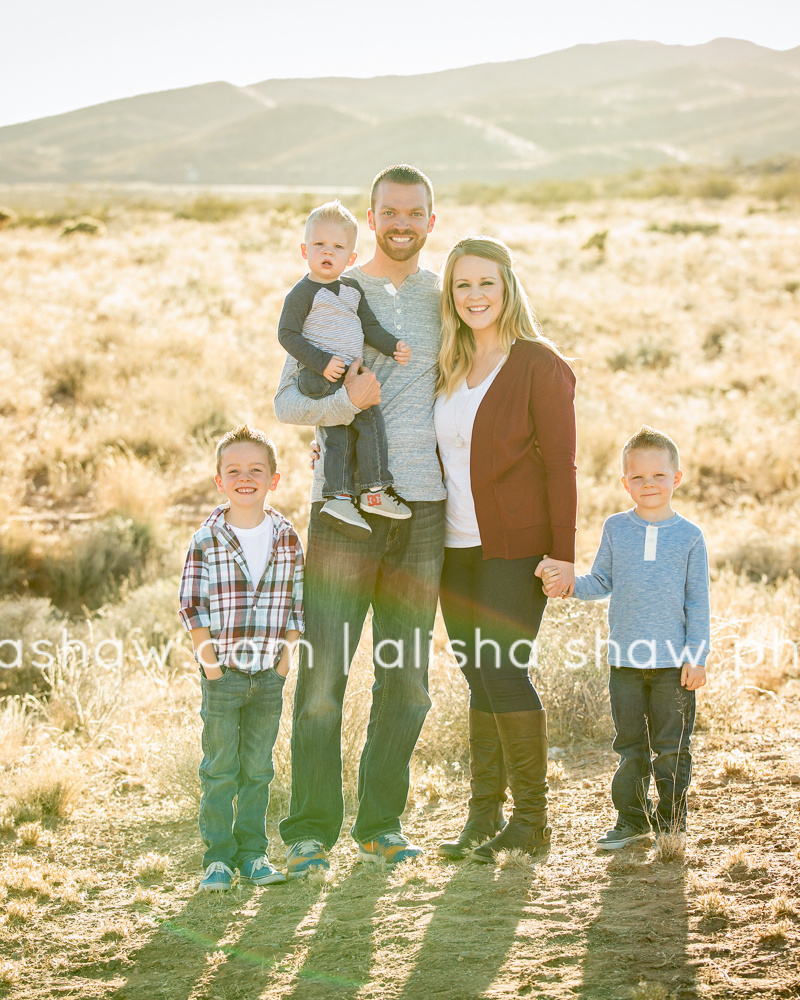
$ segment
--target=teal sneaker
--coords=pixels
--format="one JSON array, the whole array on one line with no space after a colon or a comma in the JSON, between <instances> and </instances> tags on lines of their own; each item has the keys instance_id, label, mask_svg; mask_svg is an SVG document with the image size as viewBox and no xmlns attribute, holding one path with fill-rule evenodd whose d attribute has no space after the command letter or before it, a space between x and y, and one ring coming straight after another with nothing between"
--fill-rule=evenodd
<instances>
[{"instance_id":1,"label":"teal sneaker","mask_svg":"<svg viewBox=\"0 0 800 1000\"><path fill-rule=\"evenodd\" d=\"M291 844L287 853L287 875L289 879L306 877L312 872L330 870L330 864L327 857L327 852L321 841L310 839Z\"/></svg>"},{"instance_id":2,"label":"teal sneaker","mask_svg":"<svg viewBox=\"0 0 800 1000\"><path fill-rule=\"evenodd\" d=\"M272 866L267 857L263 856L243 862L239 867L240 877L240 882L257 886L286 882L287 876Z\"/></svg>"},{"instance_id":3,"label":"teal sneaker","mask_svg":"<svg viewBox=\"0 0 800 1000\"><path fill-rule=\"evenodd\" d=\"M412 859L422 856L424 851L410 842L402 833L389 833L377 837L374 841L359 843L358 851L358 861L365 862L384 863L390 867Z\"/></svg>"},{"instance_id":4,"label":"teal sneaker","mask_svg":"<svg viewBox=\"0 0 800 1000\"><path fill-rule=\"evenodd\" d=\"M233 871L223 862L217 861L208 865L199 886L200 891L226 891L230 890L233 876Z\"/></svg>"}]
</instances>

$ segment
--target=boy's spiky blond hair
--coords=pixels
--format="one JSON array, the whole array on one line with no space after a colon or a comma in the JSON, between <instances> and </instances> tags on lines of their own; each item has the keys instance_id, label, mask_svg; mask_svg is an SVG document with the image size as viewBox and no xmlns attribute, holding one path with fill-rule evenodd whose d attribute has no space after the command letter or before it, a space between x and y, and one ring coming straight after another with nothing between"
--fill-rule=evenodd
<instances>
[{"instance_id":1,"label":"boy's spiky blond hair","mask_svg":"<svg viewBox=\"0 0 800 1000\"><path fill-rule=\"evenodd\" d=\"M621 459L623 476L627 470L627 454L634 450L663 450L667 452L673 469L677 472L680 467L679 450L674 440L667 435L647 425L643 425L635 434L630 437L623 447Z\"/></svg>"},{"instance_id":2,"label":"boy's spiky blond hair","mask_svg":"<svg viewBox=\"0 0 800 1000\"><path fill-rule=\"evenodd\" d=\"M326 203L313 209L307 218L304 231L304 243L308 242L310 230L314 223L320 221L326 221L339 223L352 234L354 249L358 235L358 223L354 215L337 199Z\"/></svg>"},{"instance_id":3,"label":"boy's spiky blond hair","mask_svg":"<svg viewBox=\"0 0 800 1000\"><path fill-rule=\"evenodd\" d=\"M277 452L273 442L266 433L256 428L252 428L245 422L223 435L216 447L215 459L217 476L221 474L221 464L224 451L230 446L241 443L253 443L262 447L267 452L271 476L277 471Z\"/></svg>"}]
</instances>

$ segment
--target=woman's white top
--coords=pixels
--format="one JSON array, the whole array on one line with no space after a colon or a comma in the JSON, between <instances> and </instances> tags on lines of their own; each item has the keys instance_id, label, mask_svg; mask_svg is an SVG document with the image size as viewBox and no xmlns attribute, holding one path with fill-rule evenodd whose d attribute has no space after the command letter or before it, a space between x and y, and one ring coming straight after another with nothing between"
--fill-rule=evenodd
<instances>
[{"instance_id":1,"label":"woman's white top","mask_svg":"<svg viewBox=\"0 0 800 1000\"><path fill-rule=\"evenodd\" d=\"M434 408L434 422L438 448L444 471L444 482L447 492L445 515L445 547L462 548L479 546L481 541L471 488L470 456L472 435L475 417L480 404L506 359L502 358L496 367L475 388L469 388L465 379L448 399L443 394L436 398Z\"/></svg>"},{"instance_id":2,"label":"woman's white top","mask_svg":"<svg viewBox=\"0 0 800 1000\"><path fill-rule=\"evenodd\" d=\"M266 568L273 546L273 523L271 518L265 515L264 519L258 526L251 528L235 527L226 523L231 532L235 534L243 549L253 588L257 589Z\"/></svg>"}]
</instances>

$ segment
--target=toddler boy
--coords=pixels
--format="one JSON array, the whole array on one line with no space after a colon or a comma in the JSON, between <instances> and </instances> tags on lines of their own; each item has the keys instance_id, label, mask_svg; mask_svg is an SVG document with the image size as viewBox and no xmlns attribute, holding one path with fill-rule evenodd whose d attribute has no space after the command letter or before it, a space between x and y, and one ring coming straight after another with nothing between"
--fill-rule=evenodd
<instances>
[{"instance_id":1,"label":"toddler boy","mask_svg":"<svg viewBox=\"0 0 800 1000\"><path fill-rule=\"evenodd\" d=\"M230 890L235 867L239 869L240 881L259 886L286 881L286 876L271 865L267 856L266 816L270 783L274 775L272 752L277 735L282 707L282 689L291 664L292 646L304 629L302 606L303 547L290 521L265 504L268 493L275 490L280 480L274 444L263 432L243 424L225 434L217 445L215 483L228 502L217 507L193 536L187 555L180 587L180 618L191 636L201 674L202 741L200 831L205 847L202 891Z\"/></svg>"},{"instance_id":2,"label":"toddler boy","mask_svg":"<svg viewBox=\"0 0 800 1000\"><path fill-rule=\"evenodd\" d=\"M364 342L403 365L411 358L411 347L387 332L378 322L356 280L341 273L355 262L358 225L354 216L336 200L314 209L307 218L301 252L311 272L299 281L286 296L279 323L278 339L286 351L299 362L298 388L303 395L317 400L341 389L348 366L363 357ZM393 480L388 467L388 453L384 421L376 405L358 412L350 424L317 429L324 446L324 504L319 516L346 536L357 539L368 538L372 531L361 511L396 519L411 518L411 511L391 489Z\"/></svg>"},{"instance_id":3,"label":"toddler boy","mask_svg":"<svg viewBox=\"0 0 800 1000\"><path fill-rule=\"evenodd\" d=\"M705 663L710 643L709 577L706 548L700 528L675 512L671 505L673 492L681 481L678 449L673 439L645 425L624 446L622 454L622 484L636 504L634 508L607 518L591 573L575 579L574 596L585 601L610 597L608 654L610 703L616 732L613 748L621 758L612 782L612 801L618 812L617 824L597 841L602 849L617 849L635 841L649 839L651 824L658 836L668 833L686 834L687 793L692 771L690 743L695 717L695 690L706 683ZM559 572L543 563L542 574L547 596L557 588ZM659 801L656 809L649 796L651 772L655 778Z\"/></svg>"}]
</instances>

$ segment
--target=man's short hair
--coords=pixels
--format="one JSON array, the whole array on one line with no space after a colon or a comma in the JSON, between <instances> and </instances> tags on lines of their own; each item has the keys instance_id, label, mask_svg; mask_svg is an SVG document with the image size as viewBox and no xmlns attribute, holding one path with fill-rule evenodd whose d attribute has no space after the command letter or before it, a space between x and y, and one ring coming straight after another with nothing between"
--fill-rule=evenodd
<instances>
[{"instance_id":1,"label":"man's short hair","mask_svg":"<svg viewBox=\"0 0 800 1000\"><path fill-rule=\"evenodd\" d=\"M273 442L266 433L256 428L251 428L247 423L243 423L224 434L217 444L215 458L217 475L221 475L222 459L224 451L230 446L241 443L252 443L263 447L267 453L271 476L277 471L277 452Z\"/></svg>"},{"instance_id":2,"label":"man's short hair","mask_svg":"<svg viewBox=\"0 0 800 1000\"><path fill-rule=\"evenodd\" d=\"M667 452L674 471L678 471L680 467L679 449L673 439L666 435L647 425L643 425L625 444L622 451L622 471L624 476L626 472L628 452L635 450L663 450Z\"/></svg>"},{"instance_id":3,"label":"man's short hair","mask_svg":"<svg viewBox=\"0 0 800 1000\"><path fill-rule=\"evenodd\" d=\"M433 211L434 196L432 182L423 172L408 164L400 164L385 168L373 180L370 196L370 209L375 212L377 188L382 181L399 184L410 185L422 185L426 188L429 216Z\"/></svg>"},{"instance_id":4,"label":"man's short hair","mask_svg":"<svg viewBox=\"0 0 800 1000\"><path fill-rule=\"evenodd\" d=\"M308 243L309 232L314 223L320 221L336 222L340 224L352 234L354 247L358 236L358 223L354 215L337 199L326 203L313 209L306 220L304 232L304 242Z\"/></svg>"}]
</instances>

